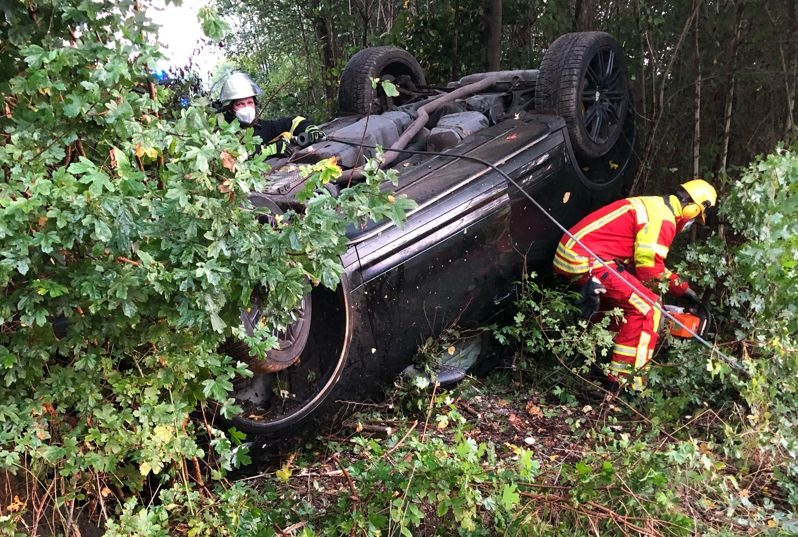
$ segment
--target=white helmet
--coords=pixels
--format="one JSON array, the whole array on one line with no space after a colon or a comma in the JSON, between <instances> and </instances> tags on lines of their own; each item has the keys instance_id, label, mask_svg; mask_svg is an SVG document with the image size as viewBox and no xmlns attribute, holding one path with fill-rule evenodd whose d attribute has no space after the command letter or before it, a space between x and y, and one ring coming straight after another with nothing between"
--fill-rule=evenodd
<instances>
[{"instance_id":1,"label":"white helmet","mask_svg":"<svg viewBox=\"0 0 798 537\"><path fill-rule=\"evenodd\" d=\"M256 83L246 74L242 72L233 72L227 76L222 85L219 96L219 100L223 105L227 105L236 100L259 95L263 92Z\"/></svg>"}]
</instances>

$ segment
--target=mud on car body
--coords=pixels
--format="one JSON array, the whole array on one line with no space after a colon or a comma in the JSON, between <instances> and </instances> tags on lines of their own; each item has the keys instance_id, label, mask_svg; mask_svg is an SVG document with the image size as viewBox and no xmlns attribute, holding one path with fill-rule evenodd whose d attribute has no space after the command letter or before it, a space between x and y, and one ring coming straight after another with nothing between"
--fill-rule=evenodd
<instances>
[{"instance_id":1,"label":"mud on car body","mask_svg":"<svg viewBox=\"0 0 798 537\"><path fill-rule=\"evenodd\" d=\"M364 49L353 56L342 74L339 103L343 115L322 126L329 139L274 162L267 190L252 196L253 204L277 213L288 208L302 210L294 196L303 186L297 165L335 156L344 169L343 180L352 180L365 156L372 156L376 145L397 150L386 152L386 165L398 170L398 186L384 186L418 203L402 227L383 221L347 232L348 248L341 260L345 271L337 291L315 287L295 312L296 321L280 338L280 347L269 353L266 360L253 360L240 345L232 354L248 361L256 376L237 382L234 395L245 411L233 420L235 426L259 439L280 438L311 430L338 410L342 401L357 401L376 396L408 364L419 344L455 322L460 326L480 325L511 301L513 286L524 270L547 271L561 231L552 218L567 228L593 209L623 195L634 172L634 129L625 59L619 44L605 32L563 34L547 48L539 69L472 74L443 88L428 88L421 66L406 52L393 46ZM371 85L374 78L392 81L399 89L398 97L389 97ZM257 307L241 313L245 327L257 321ZM546 215L528 199L528 195L544 208Z\"/></svg>"}]
</instances>

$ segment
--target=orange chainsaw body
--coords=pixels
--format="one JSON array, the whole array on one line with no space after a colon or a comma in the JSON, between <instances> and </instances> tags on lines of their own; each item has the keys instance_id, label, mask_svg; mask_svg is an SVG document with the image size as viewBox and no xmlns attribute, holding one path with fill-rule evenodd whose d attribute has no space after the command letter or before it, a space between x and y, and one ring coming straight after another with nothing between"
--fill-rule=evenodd
<instances>
[{"instance_id":1,"label":"orange chainsaw body","mask_svg":"<svg viewBox=\"0 0 798 537\"><path fill-rule=\"evenodd\" d=\"M706 318L689 312L683 308L669 305L665 306L666 311L687 328L686 329L669 319L666 319L668 330L672 336L682 338L692 338L694 334L701 336L705 330L707 321Z\"/></svg>"}]
</instances>

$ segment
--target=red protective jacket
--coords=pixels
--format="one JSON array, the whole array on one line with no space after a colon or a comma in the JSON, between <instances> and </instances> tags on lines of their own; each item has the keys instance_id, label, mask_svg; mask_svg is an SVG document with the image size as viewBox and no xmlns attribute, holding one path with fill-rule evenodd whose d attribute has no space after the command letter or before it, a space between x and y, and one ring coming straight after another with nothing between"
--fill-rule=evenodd
<instances>
[{"instance_id":1,"label":"red protective jacket","mask_svg":"<svg viewBox=\"0 0 798 537\"><path fill-rule=\"evenodd\" d=\"M688 289L687 283L681 282L676 274L668 270L664 263L676 233L687 221L682 217L681 205L676 197L672 195L667 197L657 196L634 197L616 201L588 215L569 230L594 254L605 262L616 261L623 263L628 270L632 270L638 279L645 283L668 279L670 292L679 297ZM554 266L559 273L571 276L581 276L602 265L586 249L566 234L562 238L555 253Z\"/></svg>"}]
</instances>

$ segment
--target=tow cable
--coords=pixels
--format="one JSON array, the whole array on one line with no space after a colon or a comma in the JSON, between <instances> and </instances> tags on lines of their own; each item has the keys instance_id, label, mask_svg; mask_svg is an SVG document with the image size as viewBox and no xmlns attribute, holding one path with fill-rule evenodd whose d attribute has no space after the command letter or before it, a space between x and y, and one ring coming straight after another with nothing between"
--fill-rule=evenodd
<instances>
[{"instance_id":1,"label":"tow cable","mask_svg":"<svg viewBox=\"0 0 798 537\"><path fill-rule=\"evenodd\" d=\"M572 234L539 204L534 198L506 173L493 164L481 158L466 155L438 152L404 149L391 149L391 151L416 155L423 155L438 156L446 158L469 160L483 165L495 171L521 192L528 200L560 230L571 239L581 246L586 252L633 291L637 291L633 285L620 276L619 272L613 267L611 263L607 263L597 255L576 237ZM641 295L642 299L650 306L660 311L664 317L673 322L717 356L729 366L750 378L751 374L746 368L735 359L725 354L678 319L657 302ZM328 135L324 140L342 143L348 145L377 150L377 146L354 142L333 137Z\"/></svg>"}]
</instances>

